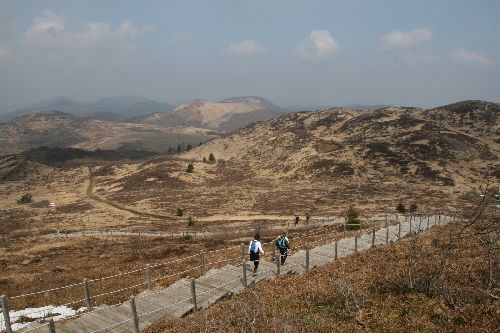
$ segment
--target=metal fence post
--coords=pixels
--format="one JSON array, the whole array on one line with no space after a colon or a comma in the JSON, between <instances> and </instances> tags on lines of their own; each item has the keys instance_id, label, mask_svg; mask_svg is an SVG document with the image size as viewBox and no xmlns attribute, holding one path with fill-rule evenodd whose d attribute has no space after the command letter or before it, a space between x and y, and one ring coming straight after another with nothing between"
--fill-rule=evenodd
<instances>
[{"instance_id":1,"label":"metal fence post","mask_svg":"<svg viewBox=\"0 0 500 333\"><path fill-rule=\"evenodd\" d=\"M307 237L303 234L301 237L301 245L302 249L305 249L305 237Z\"/></svg>"},{"instance_id":2,"label":"metal fence post","mask_svg":"<svg viewBox=\"0 0 500 333\"><path fill-rule=\"evenodd\" d=\"M140 331L139 324L139 319L137 313L136 305L134 296L133 295L130 299L130 304L133 318L134 326L134 330L135 332L139 332Z\"/></svg>"},{"instance_id":3,"label":"metal fence post","mask_svg":"<svg viewBox=\"0 0 500 333\"><path fill-rule=\"evenodd\" d=\"M146 264L146 272L147 286L148 290L151 290L152 288L151 269L151 265L150 264Z\"/></svg>"},{"instance_id":4,"label":"metal fence post","mask_svg":"<svg viewBox=\"0 0 500 333\"><path fill-rule=\"evenodd\" d=\"M242 272L243 282L244 287L247 287L247 277L246 266L246 262L244 259L241 263L242 268Z\"/></svg>"},{"instance_id":5,"label":"metal fence post","mask_svg":"<svg viewBox=\"0 0 500 333\"><path fill-rule=\"evenodd\" d=\"M401 224L399 221L398 226L398 241L401 237Z\"/></svg>"},{"instance_id":6,"label":"metal fence post","mask_svg":"<svg viewBox=\"0 0 500 333\"><path fill-rule=\"evenodd\" d=\"M11 326L11 322L10 319L8 301L7 296L3 295L0 297L2 309L4 321L5 329L7 333L13 333Z\"/></svg>"},{"instance_id":7,"label":"metal fence post","mask_svg":"<svg viewBox=\"0 0 500 333\"><path fill-rule=\"evenodd\" d=\"M277 261L276 262L277 267L276 270L276 275L279 276L280 276L280 272L281 258L281 252L280 255Z\"/></svg>"},{"instance_id":8,"label":"metal fence post","mask_svg":"<svg viewBox=\"0 0 500 333\"><path fill-rule=\"evenodd\" d=\"M205 258L204 251L201 251L200 256L200 262L201 276L204 276L205 274Z\"/></svg>"},{"instance_id":9,"label":"metal fence post","mask_svg":"<svg viewBox=\"0 0 500 333\"><path fill-rule=\"evenodd\" d=\"M309 270L310 260L310 251L308 248L306 251L306 271Z\"/></svg>"},{"instance_id":10,"label":"metal fence post","mask_svg":"<svg viewBox=\"0 0 500 333\"><path fill-rule=\"evenodd\" d=\"M272 246L272 260L276 260L276 247L274 243L274 241L271 246Z\"/></svg>"},{"instance_id":11,"label":"metal fence post","mask_svg":"<svg viewBox=\"0 0 500 333\"><path fill-rule=\"evenodd\" d=\"M386 232L385 243L388 243L389 241L389 228L387 218L385 224Z\"/></svg>"},{"instance_id":12,"label":"metal fence post","mask_svg":"<svg viewBox=\"0 0 500 333\"><path fill-rule=\"evenodd\" d=\"M354 251L357 252L358 250L358 234L356 234L354 240Z\"/></svg>"},{"instance_id":13,"label":"metal fence post","mask_svg":"<svg viewBox=\"0 0 500 333\"><path fill-rule=\"evenodd\" d=\"M196 292L196 288L195 283L196 285L195 279L191 279L191 289L192 303L194 306L194 310L198 309L197 308Z\"/></svg>"},{"instance_id":14,"label":"metal fence post","mask_svg":"<svg viewBox=\"0 0 500 333\"><path fill-rule=\"evenodd\" d=\"M427 224L426 229L429 229L430 225L430 215L427 215Z\"/></svg>"},{"instance_id":15,"label":"metal fence post","mask_svg":"<svg viewBox=\"0 0 500 333\"><path fill-rule=\"evenodd\" d=\"M375 246L375 236L376 232L375 228L372 228L372 246Z\"/></svg>"},{"instance_id":16,"label":"metal fence post","mask_svg":"<svg viewBox=\"0 0 500 333\"><path fill-rule=\"evenodd\" d=\"M245 258L245 244L243 243L241 243L241 260L244 260Z\"/></svg>"},{"instance_id":17,"label":"metal fence post","mask_svg":"<svg viewBox=\"0 0 500 333\"><path fill-rule=\"evenodd\" d=\"M48 324L49 332L50 333L56 333L54 320L51 317Z\"/></svg>"},{"instance_id":18,"label":"metal fence post","mask_svg":"<svg viewBox=\"0 0 500 333\"><path fill-rule=\"evenodd\" d=\"M412 215L410 215L409 226L409 233L411 236L412 232Z\"/></svg>"},{"instance_id":19,"label":"metal fence post","mask_svg":"<svg viewBox=\"0 0 500 333\"><path fill-rule=\"evenodd\" d=\"M92 304L90 291L88 281L87 277L86 279L85 277L83 281L84 293L85 300L87 307L87 312L91 312L93 308L92 309Z\"/></svg>"},{"instance_id":20,"label":"metal fence post","mask_svg":"<svg viewBox=\"0 0 500 333\"><path fill-rule=\"evenodd\" d=\"M334 259L337 260L338 258L338 241L335 241L335 254Z\"/></svg>"}]
</instances>

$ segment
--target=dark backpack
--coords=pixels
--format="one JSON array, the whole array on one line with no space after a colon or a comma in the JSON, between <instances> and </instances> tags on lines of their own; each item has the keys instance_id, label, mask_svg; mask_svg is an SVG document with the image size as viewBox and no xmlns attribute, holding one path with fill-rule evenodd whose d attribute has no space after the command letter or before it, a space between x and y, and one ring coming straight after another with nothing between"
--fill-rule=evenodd
<instances>
[{"instance_id":1,"label":"dark backpack","mask_svg":"<svg viewBox=\"0 0 500 333\"><path fill-rule=\"evenodd\" d=\"M276 239L275 244L278 248L283 249L287 248L286 247L286 241L284 236L280 236L280 237Z\"/></svg>"}]
</instances>

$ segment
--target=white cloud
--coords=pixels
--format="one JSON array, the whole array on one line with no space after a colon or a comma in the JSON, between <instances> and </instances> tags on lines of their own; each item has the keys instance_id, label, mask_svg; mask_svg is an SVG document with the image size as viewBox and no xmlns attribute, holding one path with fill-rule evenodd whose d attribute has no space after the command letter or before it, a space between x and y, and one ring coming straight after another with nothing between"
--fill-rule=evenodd
<instances>
[{"instance_id":1,"label":"white cloud","mask_svg":"<svg viewBox=\"0 0 500 333\"><path fill-rule=\"evenodd\" d=\"M420 28L410 31L403 31L395 30L388 34L381 37L380 42L381 47L386 48L402 48L411 47L419 44L429 40L432 38L432 30L428 28Z\"/></svg>"},{"instance_id":2,"label":"white cloud","mask_svg":"<svg viewBox=\"0 0 500 333\"><path fill-rule=\"evenodd\" d=\"M141 27L137 27L129 20L127 20L120 24L120 25L117 30L118 33L128 37L134 38L145 33L152 31L152 26L148 25Z\"/></svg>"},{"instance_id":3,"label":"white cloud","mask_svg":"<svg viewBox=\"0 0 500 333\"><path fill-rule=\"evenodd\" d=\"M109 23L103 22L89 22L83 29L79 30L72 29L65 16L57 14L49 10L44 10L41 15L35 18L32 24L26 31L20 42L22 46L35 49L44 50L47 56L52 57L80 58L93 56L92 52L99 51L106 51L100 54L111 56L119 53L124 54L135 49L135 45L132 44L131 40L140 35L152 30L151 26L136 27L131 21L127 20L121 23L117 28L113 28Z\"/></svg>"},{"instance_id":4,"label":"white cloud","mask_svg":"<svg viewBox=\"0 0 500 333\"><path fill-rule=\"evenodd\" d=\"M492 64L493 62L489 57L481 53L464 51L466 50L463 49L459 49L455 51L450 53L449 56L452 60L457 62L464 63L484 65L487 66Z\"/></svg>"},{"instance_id":5,"label":"white cloud","mask_svg":"<svg viewBox=\"0 0 500 333\"><path fill-rule=\"evenodd\" d=\"M299 56L305 60L312 61L317 61L326 59L332 56L339 46L329 31L323 30L313 30L305 40L300 44L296 47L295 51Z\"/></svg>"},{"instance_id":6,"label":"white cloud","mask_svg":"<svg viewBox=\"0 0 500 333\"><path fill-rule=\"evenodd\" d=\"M233 43L230 44L228 49L229 53L236 55L251 55L260 54L264 52L265 52L265 47L263 45L256 41L252 40L244 40L239 42Z\"/></svg>"}]
</instances>

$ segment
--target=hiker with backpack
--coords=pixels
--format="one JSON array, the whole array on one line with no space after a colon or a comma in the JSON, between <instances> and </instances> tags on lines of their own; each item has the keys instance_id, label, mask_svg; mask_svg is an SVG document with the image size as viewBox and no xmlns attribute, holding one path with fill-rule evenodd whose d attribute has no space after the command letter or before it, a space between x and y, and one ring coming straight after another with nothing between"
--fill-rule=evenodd
<instances>
[{"instance_id":1,"label":"hiker with backpack","mask_svg":"<svg viewBox=\"0 0 500 333\"><path fill-rule=\"evenodd\" d=\"M284 265L288 254L288 249L290 249L290 246L289 241L287 237L287 232L283 231L281 235L275 240L275 244L280 253L281 261L281 265Z\"/></svg>"},{"instance_id":2,"label":"hiker with backpack","mask_svg":"<svg viewBox=\"0 0 500 333\"><path fill-rule=\"evenodd\" d=\"M298 226L300 218L298 214L296 214L295 217L294 223L294 227Z\"/></svg>"},{"instance_id":3,"label":"hiker with backpack","mask_svg":"<svg viewBox=\"0 0 500 333\"><path fill-rule=\"evenodd\" d=\"M264 255L264 252L260 241L260 235L258 232L254 237L249 246L250 261L254 261L254 265L253 276L255 276L256 275L259 264L259 258L261 254Z\"/></svg>"}]
</instances>

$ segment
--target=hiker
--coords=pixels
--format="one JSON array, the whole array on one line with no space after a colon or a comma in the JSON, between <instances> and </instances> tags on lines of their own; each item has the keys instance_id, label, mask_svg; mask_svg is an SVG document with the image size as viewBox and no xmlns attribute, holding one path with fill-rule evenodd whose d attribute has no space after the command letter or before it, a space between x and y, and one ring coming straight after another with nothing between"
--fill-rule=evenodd
<instances>
[{"instance_id":1,"label":"hiker","mask_svg":"<svg viewBox=\"0 0 500 333\"><path fill-rule=\"evenodd\" d=\"M253 276L255 276L256 275L259 264L259 256L260 254L264 255L264 252L262 248L261 242L259 241L260 237L260 233L256 233L254 237L249 246L250 261L254 261L254 265Z\"/></svg>"},{"instance_id":2,"label":"hiker","mask_svg":"<svg viewBox=\"0 0 500 333\"><path fill-rule=\"evenodd\" d=\"M278 249L280 253L281 261L281 265L284 265L288 254L288 249L290 249L290 246L289 241L287 237L287 232L283 231L281 235L275 240L275 244Z\"/></svg>"},{"instance_id":3,"label":"hiker","mask_svg":"<svg viewBox=\"0 0 500 333\"><path fill-rule=\"evenodd\" d=\"M305 218L305 224L308 225L309 223L310 218L310 214L307 212L306 211Z\"/></svg>"},{"instance_id":4,"label":"hiker","mask_svg":"<svg viewBox=\"0 0 500 333\"><path fill-rule=\"evenodd\" d=\"M298 226L300 218L298 214L295 214L294 228L296 226Z\"/></svg>"}]
</instances>

